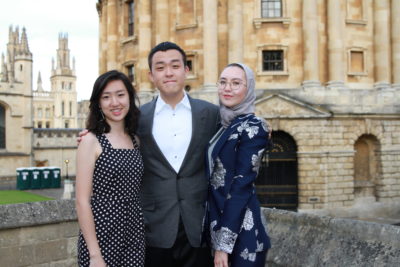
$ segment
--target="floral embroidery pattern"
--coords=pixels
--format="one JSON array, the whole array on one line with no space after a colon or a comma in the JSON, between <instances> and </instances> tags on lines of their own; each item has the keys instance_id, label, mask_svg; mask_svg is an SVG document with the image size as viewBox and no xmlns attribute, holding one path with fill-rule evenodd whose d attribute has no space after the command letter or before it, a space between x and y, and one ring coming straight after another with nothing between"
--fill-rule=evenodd
<instances>
[{"instance_id":1,"label":"floral embroidery pattern","mask_svg":"<svg viewBox=\"0 0 400 267\"><path fill-rule=\"evenodd\" d=\"M249 120L244 120L246 121L241 122L237 129L240 134L244 131L247 132L249 138L251 139L256 135L258 134L259 128L258 126L252 126L249 124Z\"/></svg>"},{"instance_id":2,"label":"floral embroidery pattern","mask_svg":"<svg viewBox=\"0 0 400 267\"><path fill-rule=\"evenodd\" d=\"M221 227L221 229L216 231L213 230L213 228L217 223L218 222L214 221L210 223L211 229L211 241L215 250L220 250L229 253L231 253L233 249L237 236L238 235L229 229L230 228L225 227Z\"/></svg>"},{"instance_id":3,"label":"floral embroidery pattern","mask_svg":"<svg viewBox=\"0 0 400 267\"><path fill-rule=\"evenodd\" d=\"M252 163L253 167L252 170L257 173L258 173L263 152L264 152L264 149L261 149L256 156L254 153L252 156Z\"/></svg>"},{"instance_id":4,"label":"floral embroidery pattern","mask_svg":"<svg viewBox=\"0 0 400 267\"><path fill-rule=\"evenodd\" d=\"M241 122L239 126L237 127L237 131L240 133L242 133L242 131L249 127L248 120L244 120L246 121ZM234 127L235 127L235 125L231 126Z\"/></svg>"},{"instance_id":5,"label":"floral embroidery pattern","mask_svg":"<svg viewBox=\"0 0 400 267\"><path fill-rule=\"evenodd\" d=\"M246 260L248 260L252 262L254 262L256 258L256 253L249 253L247 248L241 252L240 256Z\"/></svg>"},{"instance_id":6,"label":"floral embroidery pattern","mask_svg":"<svg viewBox=\"0 0 400 267\"><path fill-rule=\"evenodd\" d=\"M236 132L235 134L231 134L228 139L229 140L238 139L238 135Z\"/></svg>"},{"instance_id":7,"label":"floral embroidery pattern","mask_svg":"<svg viewBox=\"0 0 400 267\"><path fill-rule=\"evenodd\" d=\"M261 123L262 127L265 132L269 132L270 131L269 126L266 121L262 118L256 117Z\"/></svg>"},{"instance_id":8,"label":"floral embroidery pattern","mask_svg":"<svg viewBox=\"0 0 400 267\"><path fill-rule=\"evenodd\" d=\"M217 156L216 161L216 163L214 171L210 181L211 185L214 187L215 191L216 189L225 185L225 176L226 172L220 159Z\"/></svg>"},{"instance_id":9,"label":"floral embroidery pattern","mask_svg":"<svg viewBox=\"0 0 400 267\"><path fill-rule=\"evenodd\" d=\"M254 137L254 135L257 135L258 133L259 127L255 126L251 126L245 129L248 134L248 135L250 139Z\"/></svg>"},{"instance_id":10,"label":"floral embroidery pattern","mask_svg":"<svg viewBox=\"0 0 400 267\"><path fill-rule=\"evenodd\" d=\"M264 250L264 244L263 243L259 243L257 239L256 243L257 241L257 247L256 252L260 252Z\"/></svg>"},{"instance_id":11,"label":"floral embroidery pattern","mask_svg":"<svg viewBox=\"0 0 400 267\"><path fill-rule=\"evenodd\" d=\"M253 215L252 211L248 208L247 207L245 214L242 225L242 229L243 228L247 231L251 230L253 228L254 224Z\"/></svg>"}]
</instances>

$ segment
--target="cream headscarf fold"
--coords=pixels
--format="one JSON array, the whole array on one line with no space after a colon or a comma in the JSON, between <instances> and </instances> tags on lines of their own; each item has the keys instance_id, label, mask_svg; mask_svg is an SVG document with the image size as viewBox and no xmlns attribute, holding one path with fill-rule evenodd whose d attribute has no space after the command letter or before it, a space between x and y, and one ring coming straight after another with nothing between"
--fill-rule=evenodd
<instances>
[{"instance_id":1,"label":"cream headscarf fold","mask_svg":"<svg viewBox=\"0 0 400 267\"><path fill-rule=\"evenodd\" d=\"M228 65L225 69L229 67L234 67L238 65L244 70L246 78L247 89L247 93L245 97L242 102L237 105L233 107L229 108L225 106L219 100L220 108L220 112L222 127L227 128L233 119L238 116L244 114L249 114L255 112L255 105L254 103L256 98L255 91L255 80L253 71L249 67L242 63L233 63Z\"/></svg>"}]
</instances>

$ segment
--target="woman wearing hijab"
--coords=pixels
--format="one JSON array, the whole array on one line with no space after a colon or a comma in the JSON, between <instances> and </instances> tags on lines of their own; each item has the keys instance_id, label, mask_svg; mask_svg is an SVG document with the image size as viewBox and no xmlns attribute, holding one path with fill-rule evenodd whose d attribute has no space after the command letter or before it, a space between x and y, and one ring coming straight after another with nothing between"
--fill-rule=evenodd
<instances>
[{"instance_id":1,"label":"woman wearing hijab","mask_svg":"<svg viewBox=\"0 0 400 267\"><path fill-rule=\"evenodd\" d=\"M255 83L253 71L245 65L240 63L234 63L228 65L222 72L217 84L219 97L221 121L222 126L215 136L210 140L207 156L207 166L209 182L209 192L204 223L205 233L214 253L214 263L216 267L230 267L265 266L266 252L270 247L270 241L265 229L264 219L260 212L260 205L257 199L254 183L257 175L262 155L267 146L269 135L267 126L264 120L254 116L255 106Z\"/></svg>"}]
</instances>

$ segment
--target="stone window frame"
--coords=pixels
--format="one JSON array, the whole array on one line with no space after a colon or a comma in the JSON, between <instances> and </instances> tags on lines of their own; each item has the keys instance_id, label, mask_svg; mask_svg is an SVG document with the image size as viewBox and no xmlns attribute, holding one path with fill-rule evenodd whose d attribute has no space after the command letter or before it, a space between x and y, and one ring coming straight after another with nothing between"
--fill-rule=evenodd
<instances>
[{"instance_id":1,"label":"stone window frame","mask_svg":"<svg viewBox=\"0 0 400 267\"><path fill-rule=\"evenodd\" d=\"M37 109L37 116L38 118L42 118L43 116L43 109L40 105Z\"/></svg>"},{"instance_id":2,"label":"stone window frame","mask_svg":"<svg viewBox=\"0 0 400 267\"><path fill-rule=\"evenodd\" d=\"M367 49L362 47L351 47L347 49L347 75L350 76L366 76L368 75L367 66ZM353 52L362 52L363 56L363 71L361 72L355 72L351 71L351 53Z\"/></svg>"},{"instance_id":3,"label":"stone window frame","mask_svg":"<svg viewBox=\"0 0 400 267\"><path fill-rule=\"evenodd\" d=\"M176 11L176 15L175 30L181 30L185 29L194 28L198 27L197 12L197 7L196 9L197 4L197 0L193 0L193 16L194 20L193 23L187 24L181 24L180 21L180 16L181 12L179 12L180 4L179 5L180 0L177 0Z\"/></svg>"},{"instance_id":4,"label":"stone window frame","mask_svg":"<svg viewBox=\"0 0 400 267\"><path fill-rule=\"evenodd\" d=\"M125 72L129 79L129 73L128 68L132 67L132 65L134 69L133 78L134 76L133 83L131 80L132 85L136 85L137 78L136 73L136 68L137 64L136 60L131 60L124 62L123 65Z\"/></svg>"},{"instance_id":5,"label":"stone window frame","mask_svg":"<svg viewBox=\"0 0 400 267\"><path fill-rule=\"evenodd\" d=\"M198 78L198 55L197 51L185 51L186 56L186 60L191 60L192 62L192 71L190 71L187 75L186 80L194 80Z\"/></svg>"},{"instance_id":6,"label":"stone window frame","mask_svg":"<svg viewBox=\"0 0 400 267\"><path fill-rule=\"evenodd\" d=\"M124 38L122 38L121 43L123 45L127 43L132 43L136 42L138 38L136 25L138 25L138 16L134 16L133 31L133 35L129 35L129 5L132 1L134 4L134 10L137 14L137 2L139 1L129 0L124 0L123 6L124 22L126 22L127 23L123 23L123 29L124 35L123 33Z\"/></svg>"},{"instance_id":7,"label":"stone window frame","mask_svg":"<svg viewBox=\"0 0 400 267\"><path fill-rule=\"evenodd\" d=\"M345 20L346 24L361 25L367 26L368 15L367 17L368 11L368 5L366 2L366 0L361 0L361 2L362 8L361 6L362 14L362 19L357 20L349 18L349 14L350 6L349 0L346 0L346 18Z\"/></svg>"},{"instance_id":8,"label":"stone window frame","mask_svg":"<svg viewBox=\"0 0 400 267\"><path fill-rule=\"evenodd\" d=\"M256 29L259 29L263 23L282 23L283 27L287 27L291 24L291 20L288 16L287 4L287 0L281 0L282 11L282 15L281 17L271 18L263 18L261 15L261 0L257 0L259 1L255 1L254 10L254 16L253 23Z\"/></svg>"},{"instance_id":9,"label":"stone window frame","mask_svg":"<svg viewBox=\"0 0 400 267\"><path fill-rule=\"evenodd\" d=\"M288 45L276 44L265 44L257 46L257 75L260 76L288 76L289 74L288 61L288 53L289 47ZM264 50L283 50L283 70L281 71L263 71L263 54L262 56Z\"/></svg>"}]
</instances>

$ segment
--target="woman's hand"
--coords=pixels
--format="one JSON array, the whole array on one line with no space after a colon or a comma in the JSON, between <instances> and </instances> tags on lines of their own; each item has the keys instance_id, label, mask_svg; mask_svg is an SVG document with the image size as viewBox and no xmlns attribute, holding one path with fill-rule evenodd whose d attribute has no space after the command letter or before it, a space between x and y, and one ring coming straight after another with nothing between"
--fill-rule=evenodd
<instances>
[{"instance_id":1,"label":"woman's hand","mask_svg":"<svg viewBox=\"0 0 400 267\"><path fill-rule=\"evenodd\" d=\"M93 267L107 267L106 263L105 262L100 254L98 254L98 255L90 257L90 265L88 266Z\"/></svg>"},{"instance_id":2,"label":"woman's hand","mask_svg":"<svg viewBox=\"0 0 400 267\"><path fill-rule=\"evenodd\" d=\"M220 251L216 250L218 251L215 251L214 260L214 266L217 267L228 267L228 254L226 252Z\"/></svg>"},{"instance_id":3,"label":"woman's hand","mask_svg":"<svg viewBox=\"0 0 400 267\"><path fill-rule=\"evenodd\" d=\"M89 131L87 129L83 129L82 131L78 133L78 136L76 140L77 140L77 145L79 146L80 143L82 139Z\"/></svg>"}]
</instances>

